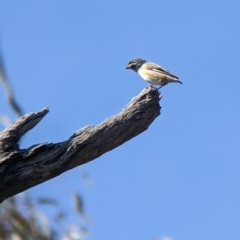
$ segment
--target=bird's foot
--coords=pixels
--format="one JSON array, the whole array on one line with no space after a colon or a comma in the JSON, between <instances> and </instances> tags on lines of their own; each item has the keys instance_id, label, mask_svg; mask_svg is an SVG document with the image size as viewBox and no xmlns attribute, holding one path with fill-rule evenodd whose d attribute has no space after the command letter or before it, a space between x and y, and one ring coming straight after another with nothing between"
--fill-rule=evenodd
<instances>
[{"instance_id":1,"label":"bird's foot","mask_svg":"<svg viewBox=\"0 0 240 240\"><path fill-rule=\"evenodd\" d=\"M155 86L151 84L150 87L151 88L157 89L156 88Z\"/></svg>"}]
</instances>

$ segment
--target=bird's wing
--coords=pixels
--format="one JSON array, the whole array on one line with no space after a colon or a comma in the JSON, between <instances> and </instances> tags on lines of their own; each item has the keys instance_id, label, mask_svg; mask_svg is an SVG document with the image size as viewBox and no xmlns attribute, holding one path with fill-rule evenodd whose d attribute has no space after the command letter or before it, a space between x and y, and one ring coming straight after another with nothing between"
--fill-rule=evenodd
<instances>
[{"instance_id":1,"label":"bird's wing","mask_svg":"<svg viewBox=\"0 0 240 240\"><path fill-rule=\"evenodd\" d=\"M150 62L149 62L145 65L146 67L146 68L152 71L162 73L177 79L179 79L178 77L172 74L165 69L160 66L160 65Z\"/></svg>"}]
</instances>

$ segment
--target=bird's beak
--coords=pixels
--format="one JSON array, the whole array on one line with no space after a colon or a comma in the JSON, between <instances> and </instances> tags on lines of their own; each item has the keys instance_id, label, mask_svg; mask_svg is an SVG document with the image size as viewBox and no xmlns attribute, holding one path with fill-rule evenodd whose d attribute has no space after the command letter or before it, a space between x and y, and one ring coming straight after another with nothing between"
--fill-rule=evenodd
<instances>
[{"instance_id":1,"label":"bird's beak","mask_svg":"<svg viewBox=\"0 0 240 240\"><path fill-rule=\"evenodd\" d=\"M132 65L130 62L126 67L126 69L130 69Z\"/></svg>"}]
</instances>

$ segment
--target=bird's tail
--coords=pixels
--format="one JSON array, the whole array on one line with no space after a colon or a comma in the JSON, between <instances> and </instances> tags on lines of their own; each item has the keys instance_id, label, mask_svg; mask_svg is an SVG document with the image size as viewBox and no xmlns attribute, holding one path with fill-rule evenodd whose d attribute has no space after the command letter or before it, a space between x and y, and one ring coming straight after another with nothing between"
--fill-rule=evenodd
<instances>
[{"instance_id":1,"label":"bird's tail","mask_svg":"<svg viewBox=\"0 0 240 240\"><path fill-rule=\"evenodd\" d=\"M179 80L177 80L175 81L181 84L184 84Z\"/></svg>"}]
</instances>

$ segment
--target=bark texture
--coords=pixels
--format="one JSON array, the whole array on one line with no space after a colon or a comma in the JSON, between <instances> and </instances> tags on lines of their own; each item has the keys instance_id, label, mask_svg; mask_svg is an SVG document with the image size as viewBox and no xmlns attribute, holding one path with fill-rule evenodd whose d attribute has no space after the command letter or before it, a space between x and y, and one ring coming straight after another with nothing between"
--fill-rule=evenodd
<instances>
[{"instance_id":1,"label":"bark texture","mask_svg":"<svg viewBox=\"0 0 240 240\"><path fill-rule=\"evenodd\" d=\"M159 99L160 99L158 90L152 87L144 88L140 94L132 99L128 105L123 108L121 112L114 116L105 120L97 126L87 126L76 131L68 140L58 143L47 143L34 145L26 149L19 149L18 142L21 137L29 130L35 127L50 110L46 108L36 113L30 113L20 118L6 129L0 133L0 202L4 201L5 199L59 175L59 174L97 158L106 152L111 150L146 130L153 121L160 113Z\"/></svg>"}]
</instances>

